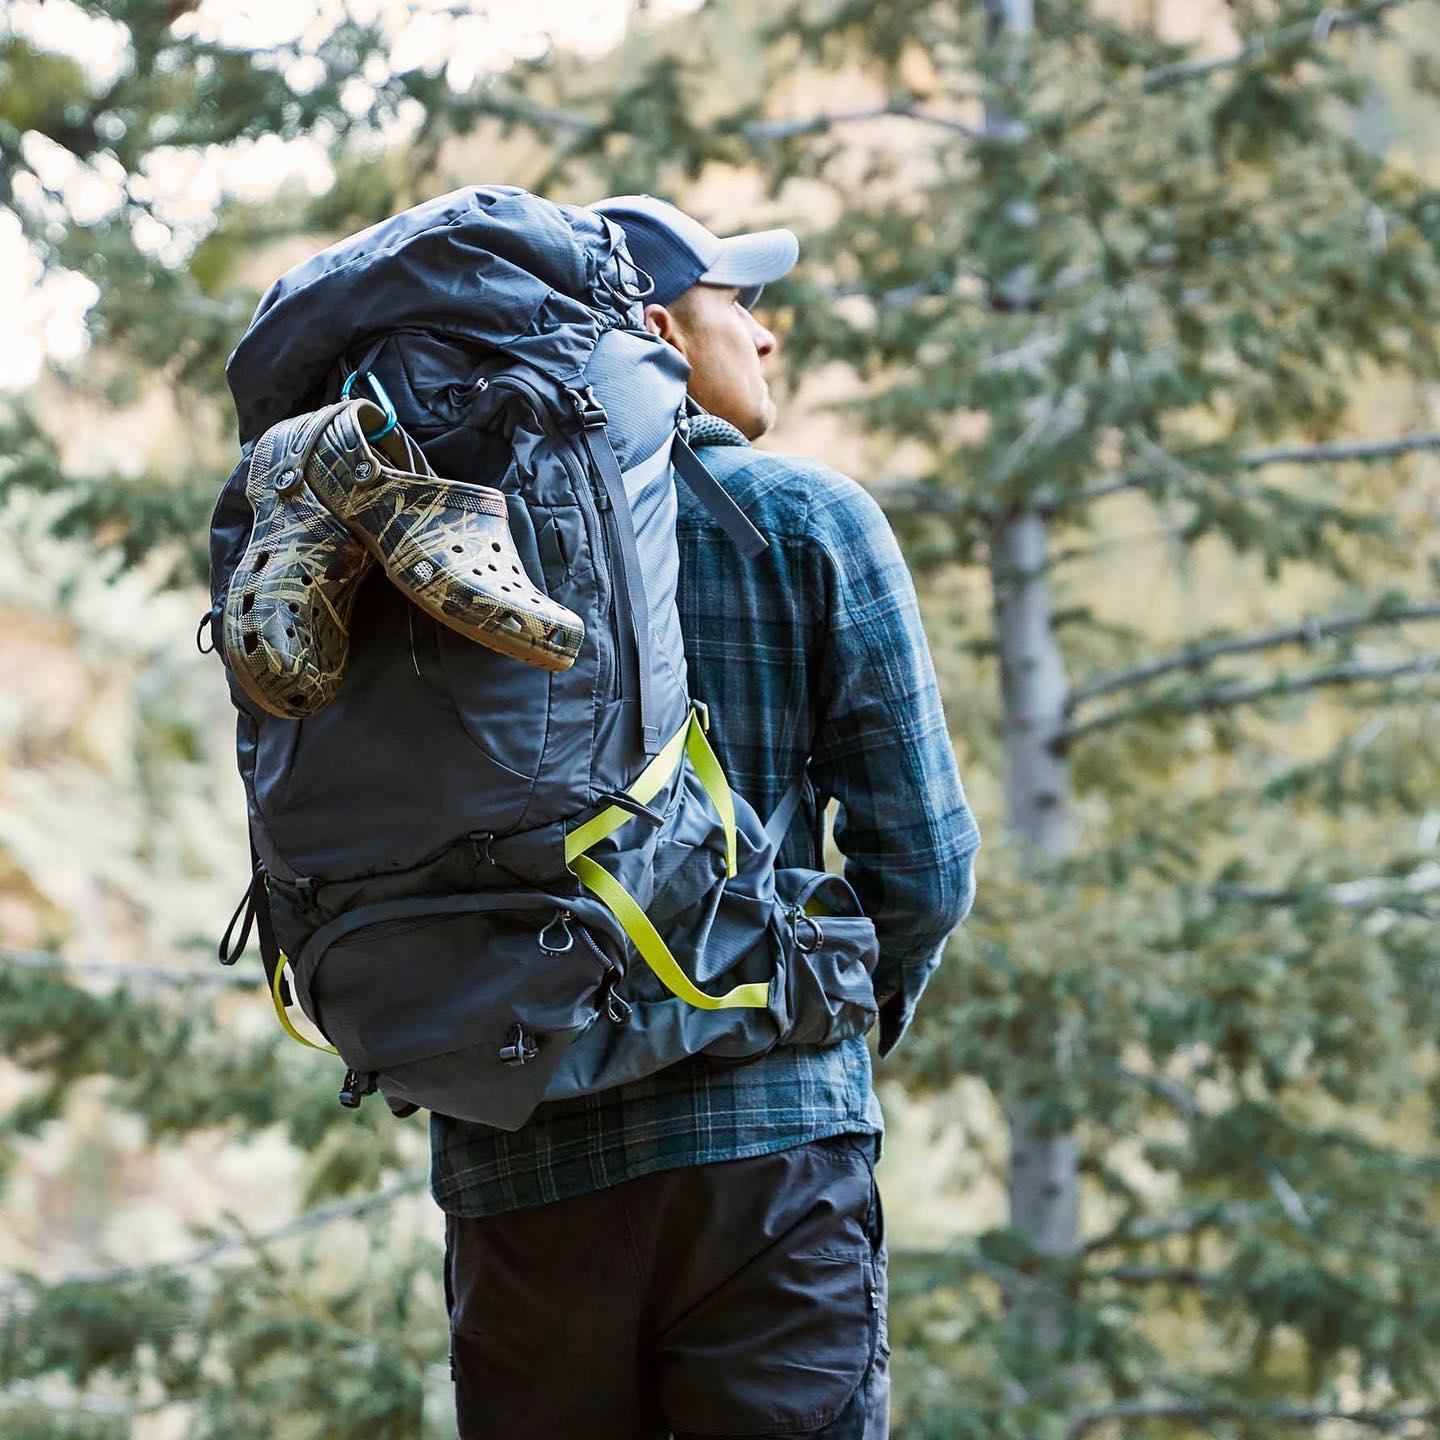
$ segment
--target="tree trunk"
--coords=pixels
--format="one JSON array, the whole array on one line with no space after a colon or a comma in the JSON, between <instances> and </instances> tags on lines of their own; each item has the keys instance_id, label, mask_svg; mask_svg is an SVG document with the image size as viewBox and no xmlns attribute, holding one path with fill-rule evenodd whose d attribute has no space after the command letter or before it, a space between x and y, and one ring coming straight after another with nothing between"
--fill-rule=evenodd
<instances>
[{"instance_id":1,"label":"tree trunk","mask_svg":"<svg viewBox=\"0 0 1440 1440\"><path fill-rule=\"evenodd\" d=\"M1054 629L1047 569L1047 529L1042 515L1023 511L1001 523L993 534L989 557L1004 711L1007 822L1028 862L1058 859L1068 852L1069 764L1051 746L1064 724L1067 683ZM1078 1148L1074 1134L1044 1127L1038 1102L1024 1101L1007 1107L1010 1144L1008 1187L1011 1226L1041 1253L1059 1258L1076 1254L1079 1242ZM1013 1285L1006 1296L1011 1312L1043 1347L1055 1348L1062 1338L1064 1321L1060 1299L1050 1290ZM1033 0L986 0L990 44L1005 47L1008 60L1018 68L1033 27ZM993 292L1013 298L1030 287L1023 273L993 279ZM987 132L996 136L1016 133L1012 118L992 105L986 114Z\"/></svg>"},{"instance_id":2,"label":"tree trunk","mask_svg":"<svg viewBox=\"0 0 1440 1440\"><path fill-rule=\"evenodd\" d=\"M1035 513L1023 513L1001 524L992 538L990 564L1004 709L1007 821L1029 861L1061 858L1067 851L1068 764L1050 744L1064 723L1066 680L1054 630L1045 560L1047 536L1045 520ZM1022 1102L1006 1109L1011 1139L1008 1183L1011 1225L1040 1252L1058 1258L1075 1254L1079 1243L1078 1150L1073 1134L1042 1127L1036 1102ZM1059 1301L1051 1292L1012 1289L1008 1297L1012 1311L1043 1345L1052 1348L1061 1340L1063 1321Z\"/></svg>"}]
</instances>

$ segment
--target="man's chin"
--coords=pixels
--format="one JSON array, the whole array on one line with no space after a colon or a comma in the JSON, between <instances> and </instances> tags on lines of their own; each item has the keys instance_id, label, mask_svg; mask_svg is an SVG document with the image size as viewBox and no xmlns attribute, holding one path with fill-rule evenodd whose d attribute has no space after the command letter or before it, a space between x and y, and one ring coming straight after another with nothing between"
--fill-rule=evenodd
<instances>
[{"instance_id":1,"label":"man's chin","mask_svg":"<svg viewBox=\"0 0 1440 1440\"><path fill-rule=\"evenodd\" d=\"M767 393L763 403L748 425L742 424L737 426L749 441L755 441L772 429L776 420L776 405Z\"/></svg>"}]
</instances>

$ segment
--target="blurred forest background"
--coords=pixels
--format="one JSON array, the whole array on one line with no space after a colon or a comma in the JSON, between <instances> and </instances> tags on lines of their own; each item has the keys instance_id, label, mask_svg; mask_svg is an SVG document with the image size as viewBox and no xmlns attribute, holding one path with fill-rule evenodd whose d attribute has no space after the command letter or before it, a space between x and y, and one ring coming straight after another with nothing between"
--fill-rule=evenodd
<instances>
[{"instance_id":1,"label":"blurred forest background","mask_svg":"<svg viewBox=\"0 0 1440 1440\"><path fill-rule=\"evenodd\" d=\"M784 223L802 235L802 264L761 306L780 336L778 449L814 453L873 487L915 567L961 766L985 835L977 902L901 1051L876 1072L890 1127L882 1173L889 1216L897 1440L1432 1436L1440 1429L1440 150L1440 5L1434 0L800 0L453 4L364 0L0 0L0 1079L0 1433L13 1439L408 1440L452 1434L436 1214L424 1193L424 1124L336 1106L337 1072L277 1032L254 960L220 971L212 949L248 872L231 712L216 660L195 654L207 514L235 453L222 366L268 280L315 248L422 198L469 182L515 182L568 202L645 189L684 203L721 232Z\"/></svg>"}]
</instances>

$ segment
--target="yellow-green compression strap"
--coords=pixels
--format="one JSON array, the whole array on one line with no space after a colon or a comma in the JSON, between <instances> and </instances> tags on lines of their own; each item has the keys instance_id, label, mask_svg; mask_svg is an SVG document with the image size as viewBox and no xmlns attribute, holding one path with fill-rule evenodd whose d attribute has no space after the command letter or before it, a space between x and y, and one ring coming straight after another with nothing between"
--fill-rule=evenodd
<instances>
[{"instance_id":1,"label":"yellow-green compression strap","mask_svg":"<svg viewBox=\"0 0 1440 1440\"><path fill-rule=\"evenodd\" d=\"M621 882L584 853L634 816L621 806L611 806L573 831L566 839L565 857L579 880L612 911L640 955L672 993L696 1007L709 1010L729 1008L764 1008L768 1003L768 982L747 982L716 998L699 989L683 970L648 917ZM702 786L721 819L725 839L727 875L737 874L735 803L723 770L694 711L643 771L627 793L642 805L649 802L669 780L684 756L688 756Z\"/></svg>"},{"instance_id":2,"label":"yellow-green compression strap","mask_svg":"<svg viewBox=\"0 0 1440 1440\"><path fill-rule=\"evenodd\" d=\"M619 881L591 858L580 856L572 864L578 878L611 909L641 956L671 992L693 1006L706 1010L737 1008L765 1008L768 1003L769 982L752 982L739 985L722 996L712 996L699 989L684 972L643 910Z\"/></svg>"},{"instance_id":3,"label":"yellow-green compression strap","mask_svg":"<svg viewBox=\"0 0 1440 1440\"><path fill-rule=\"evenodd\" d=\"M649 763L626 793L641 804L647 804L670 779L686 749L687 738L695 721L693 711L691 716L669 740ZM567 863L582 855L635 815L620 806L611 805L566 836L565 853Z\"/></svg>"},{"instance_id":4,"label":"yellow-green compression strap","mask_svg":"<svg viewBox=\"0 0 1440 1440\"><path fill-rule=\"evenodd\" d=\"M281 997L281 986L284 972L288 965L288 959L282 954L276 966L272 983L270 987L271 997L280 1023L286 1032L296 1041L307 1047L338 1055L338 1050L329 1045L317 1045L299 1032L289 1017Z\"/></svg>"},{"instance_id":5,"label":"yellow-green compression strap","mask_svg":"<svg viewBox=\"0 0 1440 1440\"><path fill-rule=\"evenodd\" d=\"M683 755L687 755L708 797L720 816L726 844L727 875L736 875L736 824L733 797L721 766L696 715L693 711L687 720L666 743L626 793L640 804L648 804L670 780ZM583 855L633 817L632 811L612 804L566 836L565 855L568 864Z\"/></svg>"},{"instance_id":6,"label":"yellow-green compression strap","mask_svg":"<svg viewBox=\"0 0 1440 1440\"><path fill-rule=\"evenodd\" d=\"M696 715L692 714L691 722L687 732L686 750L692 765L708 797L721 818L726 844L727 876L734 877L737 873L736 848L736 821L733 797L722 767Z\"/></svg>"}]
</instances>

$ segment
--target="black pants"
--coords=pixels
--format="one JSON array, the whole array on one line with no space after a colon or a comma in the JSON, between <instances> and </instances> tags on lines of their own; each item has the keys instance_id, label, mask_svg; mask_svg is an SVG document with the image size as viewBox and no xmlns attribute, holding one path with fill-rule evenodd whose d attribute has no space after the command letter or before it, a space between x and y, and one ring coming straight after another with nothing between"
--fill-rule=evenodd
<instances>
[{"instance_id":1,"label":"black pants","mask_svg":"<svg viewBox=\"0 0 1440 1440\"><path fill-rule=\"evenodd\" d=\"M749 1440L883 1440L888 1433L889 1349L886 1333L886 1255L871 1136L841 1136L767 1155L665 1171L563 1201L486 1218L447 1220L446 1277L460 1440L650 1440L739 1437Z\"/></svg>"}]
</instances>

